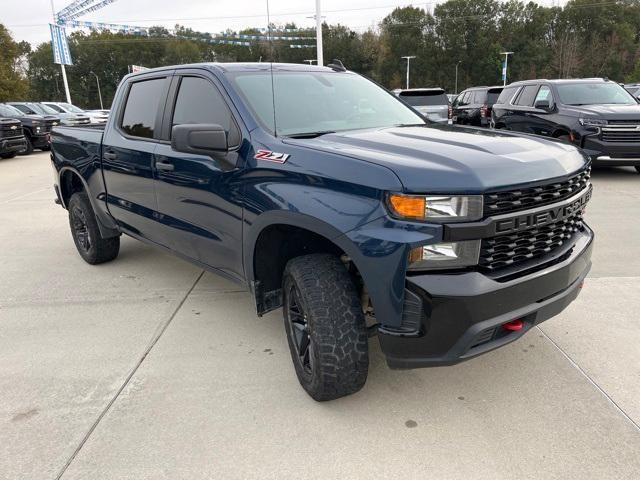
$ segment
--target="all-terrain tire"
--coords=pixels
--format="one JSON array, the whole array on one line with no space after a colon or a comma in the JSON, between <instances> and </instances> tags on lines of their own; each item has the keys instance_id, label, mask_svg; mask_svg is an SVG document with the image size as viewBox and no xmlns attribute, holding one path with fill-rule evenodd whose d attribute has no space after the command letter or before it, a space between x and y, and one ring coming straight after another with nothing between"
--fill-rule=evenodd
<instances>
[{"instance_id":1,"label":"all-terrain tire","mask_svg":"<svg viewBox=\"0 0 640 480\"><path fill-rule=\"evenodd\" d=\"M283 313L286 332L294 366L299 382L311 397L318 401L333 400L359 391L365 384L368 371L368 335L358 293L348 271L338 257L328 254L313 254L294 258L287 263L283 277ZM301 348L304 343L304 333L309 338L306 358Z\"/></svg>"},{"instance_id":2,"label":"all-terrain tire","mask_svg":"<svg viewBox=\"0 0 640 480\"><path fill-rule=\"evenodd\" d=\"M93 265L107 262L116 258L119 252L120 242L120 237L103 238L100 232L94 212L86 192L77 192L72 195L67 206L69 214L69 220L72 236L77 249L82 258L88 263Z\"/></svg>"}]
</instances>

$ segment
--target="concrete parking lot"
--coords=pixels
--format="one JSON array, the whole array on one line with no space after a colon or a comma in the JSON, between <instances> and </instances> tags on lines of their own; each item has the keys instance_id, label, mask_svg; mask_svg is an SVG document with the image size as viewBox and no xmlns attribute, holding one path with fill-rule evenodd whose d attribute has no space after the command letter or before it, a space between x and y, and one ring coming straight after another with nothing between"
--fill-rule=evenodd
<instances>
[{"instance_id":1,"label":"concrete parking lot","mask_svg":"<svg viewBox=\"0 0 640 480\"><path fill-rule=\"evenodd\" d=\"M597 233L593 268L580 298L565 312L507 347L458 366L396 372L387 369L375 338L371 340L371 369L366 387L356 395L328 403L315 403L298 385L289 356L280 311L257 319L248 293L181 260L125 237L118 260L92 268L77 255L68 230L66 212L54 204L48 153L0 161L0 478L5 479L304 479L308 478L495 479L638 479L640 467L640 174L625 168L594 171L595 193L586 217Z\"/></svg>"}]
</instances>

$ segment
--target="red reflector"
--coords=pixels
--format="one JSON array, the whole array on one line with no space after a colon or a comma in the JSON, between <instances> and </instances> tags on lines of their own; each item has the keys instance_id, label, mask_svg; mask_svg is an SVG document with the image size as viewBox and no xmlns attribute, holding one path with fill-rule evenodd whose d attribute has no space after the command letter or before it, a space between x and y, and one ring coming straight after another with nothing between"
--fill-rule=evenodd
<instances>
[{"instance_id":1,"label":"red reflector","mask_svg":"<svg viewBox=\"0 0 640 480\"><path fill-rule=\"evenodd\" d=\"M510 331L518 331L522 329L524 325L523 321L519 319L504 323L501 328L503 328Z\"/></svg>"}]
</instances>

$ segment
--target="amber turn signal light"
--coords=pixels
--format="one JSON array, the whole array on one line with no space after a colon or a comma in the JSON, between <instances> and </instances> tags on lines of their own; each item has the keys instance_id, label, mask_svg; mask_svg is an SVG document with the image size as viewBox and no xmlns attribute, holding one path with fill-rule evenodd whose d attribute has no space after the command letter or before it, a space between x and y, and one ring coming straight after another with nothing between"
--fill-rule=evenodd
<instances>
[{"instance_id":1,"label":"amber turn signal light","mask_svg":"<svg viewBox=\"0 0 640 480\"><path fill-rule=\"evenodd\" d=\"M407 218L424 219L425 217L426 200L424 196L413 196L391 193L388 197L388 202L395 216L402 218Z\"/></svg>"}]
</instances>

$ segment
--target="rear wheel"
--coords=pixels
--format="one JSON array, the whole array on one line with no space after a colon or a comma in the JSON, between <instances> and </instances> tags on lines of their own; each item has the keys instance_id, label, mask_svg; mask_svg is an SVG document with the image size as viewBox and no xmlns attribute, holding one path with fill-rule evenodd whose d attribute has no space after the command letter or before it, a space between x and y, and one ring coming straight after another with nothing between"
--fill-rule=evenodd
<instances>
[{"instance_id":1,"label":"rear wheel","mask_svg":"<svg viewBox=\"0 0 640 480\"><path fill-rule=\"evenodd\" d=\"M357 291L346 268L336 256L325 254L313 254L292 259L286 266L283 281L284 322L293 363L299 382L311 397L318 401L331 400L357 392L365 385L368 371L368 339L366 327Z\"/></svg>"},{"instance_id":2,"label":"rear wheel","mask_svg":"<svg viewBox=\"0 0 640 480\"><path fill-rule=\"evenodd\" d=\"M68 204L69 220L72 236L77 249L82 258L89 264L98 264L107 262L116 258L119 252L120 241L119 237L103 238L100 232L95 215L87 195L83 192L77 192L72 195Z\"/></svg>"},{"instance_id":3,"label":"rear wheel","mask_svg":"<svg viewBox=\"0 0 640 480\"><path fill-rule=\"evenodd\" d=\"M9 159L13 158L18 154L15 152L10 152L12 153L8 153L0 154L0 158L5 159Z\"/></svg>"}]
</instances>

